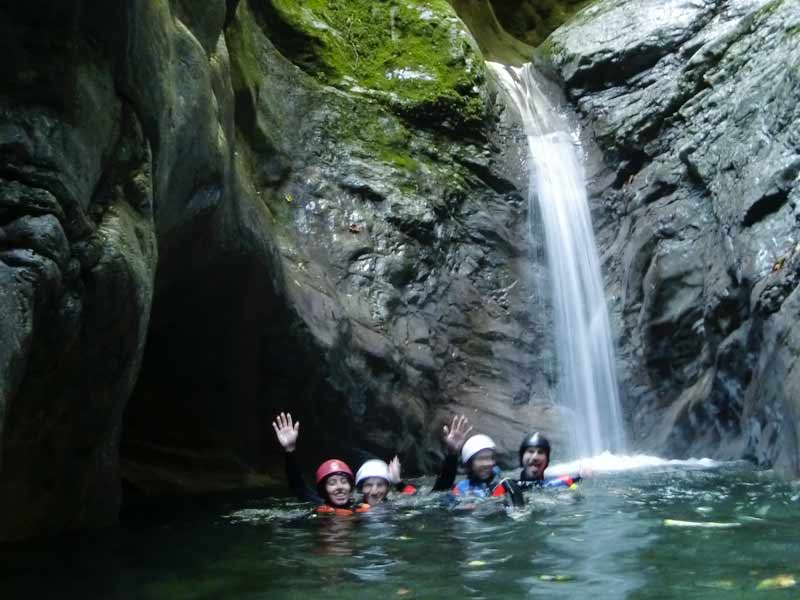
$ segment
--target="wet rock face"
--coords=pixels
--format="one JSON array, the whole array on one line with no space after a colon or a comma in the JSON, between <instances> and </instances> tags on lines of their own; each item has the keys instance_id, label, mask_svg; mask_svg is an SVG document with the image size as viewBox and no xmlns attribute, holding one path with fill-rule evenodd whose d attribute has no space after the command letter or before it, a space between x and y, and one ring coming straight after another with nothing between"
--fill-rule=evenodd
<instances>
[{"instance_id":1,"label":"wet rock face","mask_svg":"<svg viewBox=\"0 0 800 600\"><path fill-rule=\"evenodd\" d=\"M135 384L143 354L154 290L159 228L175 227L169 216L179 214L182 224L191 223L194 197L209 198L206 188L223 189L224 147L209 77L189 72L187 57L200 56L198 41L190 34L169 36L163 26L166 6L151 5L136 15L95 2L58 3L41 0L1 9L3 61L0 88L0 335L0 540L15 539L72 528L108 524L116 519L120 501L119 448L124 409ZM180 97L174 93L176 84L182 84Z\"/></svg>"},{"instance_id":2,"label":"wet rock face","mask_svg":"<svg viewBox=\"0 0 800 600\"><path fill-rule=\"evenodd\" d=\"M83 17L82 11L94 8L88 3L68 9L58 3L34 2L27 6L2 8L2 82L0 86L0 322L0 506L0 539L11 539L63 527L65 523L102 523L114 518L118 497L116 445L124 402L133 385L136 364L141 357L149 312L156 255L152 205L152 152L132 104L116 93L112 67L115 56L85 43L92 35L100 47L105 41L97 23ZM108 14L111 23L120 15Z\"/></svg>"},{"instance_id":3,"label":"wet rock face","mask_svg":"<svg viewBox=\"0 0 800 600\"><path fill-rule=\"evenodd\" d=\"M120 477L139 492L198 492L264 483L264 476L282 472L282 461L270 424L276 412L290 409L303 422L300 449L309 463L335 453L357 464L368 451L386 458L399 451L408 469L432 469L439 459L442 418L465 410L479 428L496 437L509 458L524 429L535 426L558 435L556 414L547 395L546 315L531 316L528 299L537 295L529 259L519 157L507 149L511 128L496 105L475 44L445 1L391 11L368 2L339 4L348 19L337 21L315 4L301 14L288 2L149 2L110 8L99 2L62 3L38 0L0 10L5 55L0 86L0 541L113 522L120 504ZM358 60L361 44L382 44L392 62L387 73L353 74L354 64L341 59L334 26L353 21L347 50ZM326 38L302 19L331 18ZM278 32L264 14L267 5L284 18ZM311 55L290 44L297 36L311 38ZM381 32L374 37L363 25L372 19ZM421 53L430 34L439 41ZM417 52L391 54L394 45Z\"/></svg>"},{"instance_id":4,"label":"wet rock face","mask_svg":"<svg viewBox=\"0 0 800 600\"><path fill-rule=\"evenodd\" d=\"M746 456L798 472L798 383L795 376L797 324L795 304L799 241L796 201L800 196L800 79L798 73L800 16L794 3L786 1L635 1L598 3L553 35L542 49L542 64L555 71L602 147L608 167L593 183L599 242L606 261L613 309L620 335L622 378L634 441L640 447L682 455Z\"/></svg>"},{"instance_id":5,"label":"wet rock face","mask_svg":"<svg viewBox=\"0 0 800 600\"><path fill-rule=\"evenodd\" d=\"M439 463L441 420L456 411L468 411L478 426L499 438L508 457L526 427L556 428L546 386L546 350L536 342L547 328L531 316L527 299L535 295L525 232L526 203L517 190L521 187L520 156L505 156L510 126L496 116L502 110L492 103L479 53L446 3L431 3L397 13L372 3L349 3L349 19L370 18L382 35L362 40L389 55L393 46L404 48L378 73L338 72L326 38L302 54L289 42L297 35L311 35L302 21L325 13L293 12L290 4L275 1L273 10L296 29L293 34L262 17L263 5L240 5L226 33L229 47L259 49L248 54L231 53L238 113L252 116L253 127L242 128L245 153L254 173L254 194L265 209L280 263L275 290L289 308L281 319L293 320L288 344L286 328L261 326L251 351L258 366L251 394L262 409L260 449L272 461L279 460L268 424L276 411L289 410L303 422L300 445L310 464L333 453L358 463L368 451L384 458L399 451L409 469L431 470ZM469 85L453 84L461 99L444 87L451 74L436 75L444 67L466 70ZM428 47L428 55L408 54L433 28L445 42ZM248 81L251 72L264 73L255 95ZM377 77L383 77L382 88L364 87ZM354 28L349 39L359 42L360 29Z\"/></svg>"}]
</instances>

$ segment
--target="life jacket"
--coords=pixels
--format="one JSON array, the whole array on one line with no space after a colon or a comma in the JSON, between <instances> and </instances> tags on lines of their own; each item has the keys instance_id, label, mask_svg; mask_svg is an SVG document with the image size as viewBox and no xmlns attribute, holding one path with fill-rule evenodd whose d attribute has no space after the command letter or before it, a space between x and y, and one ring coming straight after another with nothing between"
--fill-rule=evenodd
<instances>
[{"instance_id":1,"label":"life jacket","mask_svg":"<svg viewBox=\"0 0 800 600\"><path fill-rule=\"evenodd\" d=\"M334 507L327 504L320 505L314 509L314 513L322 515L347 516L367 512L371 509L369 504L362 503L354 505L352 508L346 508Z\"/></svg>"},{"instance_id":2,"label":"life jacket","mask_svg":"<svg viewBox=\"0 0 800 600\"><path fill-rule=\"evenodd\" d=\"M455 484L450 493L455 496L469 496L478 497L501 496L505 493L503 486L497 483L497 478L500 473L499 467L495 466L492 471L492 477L488 481L484 480L477 480L470 477Z\"/></svg>"},{"instance_id":3,"label":"life jacket","mask_svg":"<svg viewBox=\"0 0 800 600\"><path fill-rule=\"evenodd\" d=\"M489 481L474 481L469 479L465 479L459 482L452 488L451 493L456 496L493 497L498 497L502 496L507 492L501 482L495 483L494 477Z\"/></svg>"},{"instance_id":4,"label":"life jacket","mask_svg":"<svg viewBox=\"0 0 800 600\"><path fill-rule=\"evenodd\" d=\"M406 484L400 491L401 494L408 495L414 494L417 492L417 488L414 486L410 484Z\"/></svg>"}]
</instances>

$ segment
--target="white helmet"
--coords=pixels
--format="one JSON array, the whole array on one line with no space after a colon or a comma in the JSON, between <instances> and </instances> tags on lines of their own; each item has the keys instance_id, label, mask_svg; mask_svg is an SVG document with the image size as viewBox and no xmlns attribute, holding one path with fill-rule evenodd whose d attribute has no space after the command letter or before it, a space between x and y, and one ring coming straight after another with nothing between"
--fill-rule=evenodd
<instances>
[{"instance_id":1,"label":"white helmet","mask_svg":"<svg viewBox=\"0 0 800 600\"><path fill-rule=\"evenodd\" d=\"M494 450L496 446L492 439L488 436L483 434L476 434L469 438L464 444L461 451L461 460L462 464L466 464L473 456L482 450L487 449Z\"/></svg>"},{"instance_id":2,"label":"white helmet","mask_svg":"<svg viewBox=\"0 0 800 600\"><path fill-rule=\"evenodd\" d=\"M357 487L366 479L372 477L376 477L384 479L388 482L391 482L388 465L384 461L377 459L370 459L363 463L357 472L355 482Z\"/></svg>"}]
</instances>

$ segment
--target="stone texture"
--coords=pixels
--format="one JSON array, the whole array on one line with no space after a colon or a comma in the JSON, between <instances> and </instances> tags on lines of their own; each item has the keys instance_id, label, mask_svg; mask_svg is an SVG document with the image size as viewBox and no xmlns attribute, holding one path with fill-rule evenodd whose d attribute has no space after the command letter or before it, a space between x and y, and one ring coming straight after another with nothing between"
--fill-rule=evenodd
<instances>
[{"instance_id":1,"label":"stone texture","mask_svg":"<svg viewBox=\"0 0 800 600\"><path fill-rule=\"evenodd\" d=\"M387 458L398 451L410 473L439 463L441 420L465 410L512 458L517 439L533 424L558 434L557 416L543 385L548 378L545 317L535 321L526 305L536 292L524 239L526 206L519 192L520 159L506 142L513 129L496 106L477 46L446 2L412 5L395 15L368 2L347 5L348 18L370 18L386 26L377 38L364 28L348 32L350 42L418 49L395 59L413 62L434 79L415 80L411 63L393 63L387 73L351 74L353 65L337 61L336 29L326 38L302 19L323 17L324 13L294 13L293 5L279 2L142 2L110 8L94 0L69 4L40 0L2 10L3 47L14 59L3 63L0 108L0 540L26 537L113 522L120 504L120 474L130 495L138 493L198 493L267 483L283 470L270 424L276 413L292 410L303 422L300 451L309 463L334 453L358 462L368 452ZM314 53L296 54L292 36L314 37ZM283 29L263 11L279 11Z\"/></svg>"},{"instance_id":2,"label":"stone texture","mask_svg":"<svg viewBox=\"0 0 800 600\"><path fill-rule=\"evenodd\" d=\"M793 349L798 228L796 208L800 154L798 8L792 1L633 0L598 2L554 34L540 50L539 62L561 81L602 151L603 160L593 185L595 212L600 215L598 236L606 262L610 296L620 336L620 362L633 438L637 447L682 456L702 454L728 458L748 457L798 473L797 408Z\"/></svg>"}]
</instances>

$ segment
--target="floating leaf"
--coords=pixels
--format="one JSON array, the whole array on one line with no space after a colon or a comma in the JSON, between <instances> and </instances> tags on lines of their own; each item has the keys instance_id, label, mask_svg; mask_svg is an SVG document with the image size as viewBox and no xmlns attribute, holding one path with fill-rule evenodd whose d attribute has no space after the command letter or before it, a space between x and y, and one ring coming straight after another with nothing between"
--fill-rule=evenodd
<instances>
[{"instance_id":1,"label":"floating leaf","mask_svg":"<svg viewBox=\"0 0 800 600\"><path fill-rule=\"evenodd\" d=\"M796 579L791 575L782 574L774 577L765 579L758 583L756 589L760 590L777 589L783 589L793 587L798 584L797 583Z\"/></svg>"},{"instance_id":2,"label":"floating leaf","mask_svg":"<svg viewBox=\"0 0 800 600\"><path fill-rule=\"evenodd\" d=\"M729 580L718 580L714 581L704 582L699 582L697 585L701 587L714 589L725 590L730 590L734 589L735 585L733 581Z\"/></svg>"},{"instance_id":3,"label":"floating leaf","mask_svg":"<svg viewBox=\"0 0 800 600\"><path fill-rule=\"evenodd\" d=\"M557 574L553 575L547 574L539 575L539 579L543 581L551 581L562 582L569 581L572 579L569 575Z\"/></svg>"},{"instance_id":4,"label":"floating leaf","mask_svg":"<svg viewBox=\"0 0 800 600\"><path fill-rule=\"evenodd\" d=\"M665 526L691 528L712 528L723 529L740 527L742 523L734 522L699 522L678 520L668 519L664 519L663 523Z\"/></svg>"}]
</instances>

